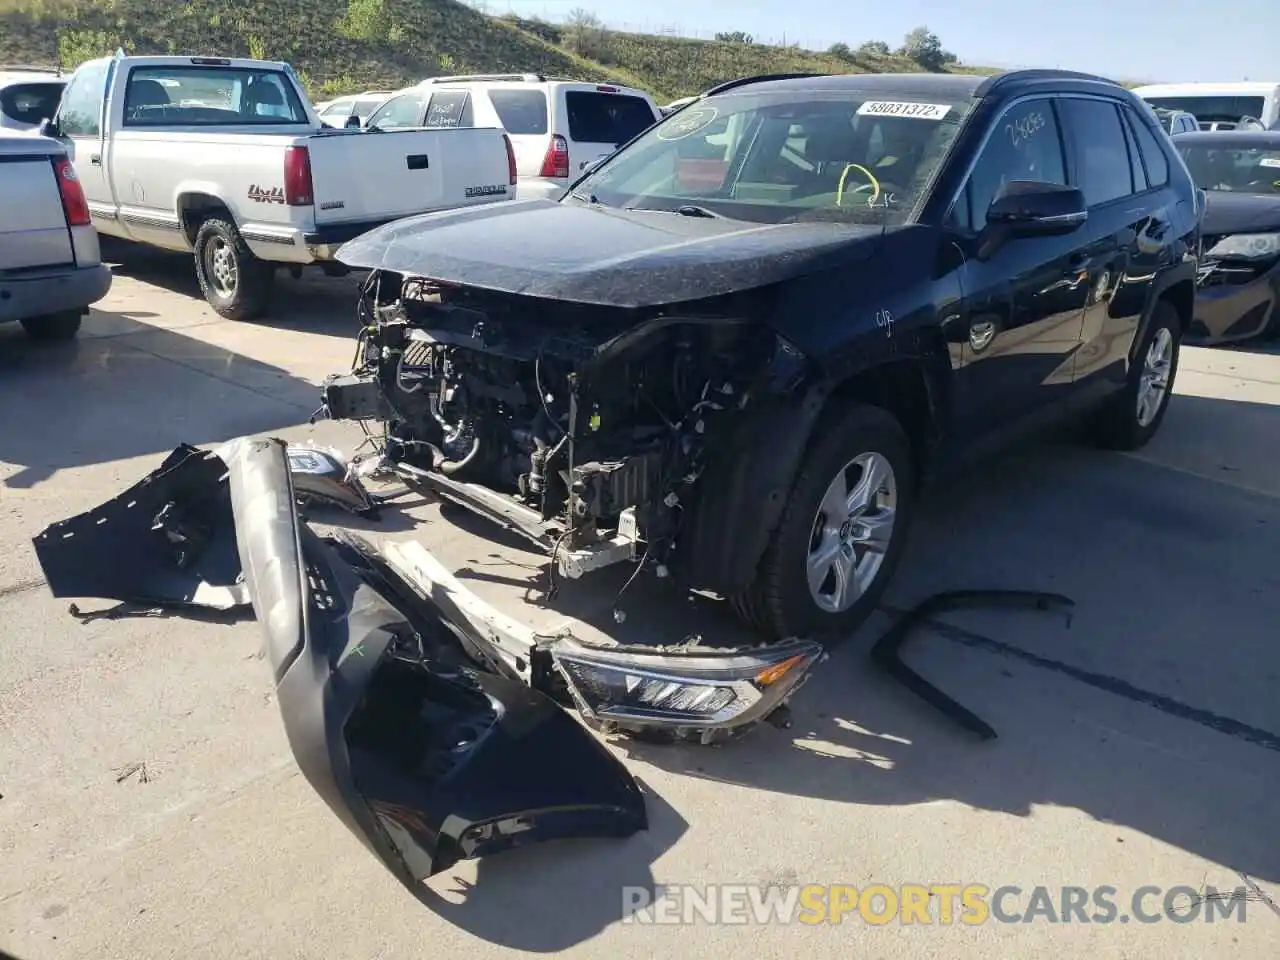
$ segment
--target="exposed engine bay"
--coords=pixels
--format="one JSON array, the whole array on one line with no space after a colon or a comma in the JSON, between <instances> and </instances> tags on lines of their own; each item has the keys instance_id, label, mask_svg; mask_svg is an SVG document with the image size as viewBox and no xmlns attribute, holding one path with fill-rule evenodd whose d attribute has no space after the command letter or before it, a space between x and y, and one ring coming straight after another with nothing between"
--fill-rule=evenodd
<instances>
[{"instance_id":1,"label":"exposed engine bay","mask_svg":"<svg viewBox=\"0 0 1280 960\"><path fill-rule=\"evenodd\" d=\"M384 458L403 473L525 535L551 554L563 576L576 577L591 569L626 560L647 559L665 574L667 563L678 564L681 534L701 494L698 482L712 459L732 453L726 421L743 416L755 397L801 356L766 326L747 320L745 305L725 297L690 310L630 310L539 300L375 272L370 276L361 305L362 330L352 373L329 378L323 389L324 409L331 418L382 422Z\"/></svg>"}]
</instances>

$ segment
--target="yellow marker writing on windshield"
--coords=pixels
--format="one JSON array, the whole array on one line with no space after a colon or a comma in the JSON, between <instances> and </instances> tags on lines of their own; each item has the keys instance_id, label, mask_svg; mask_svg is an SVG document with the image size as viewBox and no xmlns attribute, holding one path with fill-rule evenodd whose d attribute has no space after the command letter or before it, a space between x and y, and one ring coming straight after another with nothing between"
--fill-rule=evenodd
<instances>
[{"instance_id":1,"label":"yellow marker writing on windshield","mask_svg":"<svg viewBox=\"0 0 1280 960\"><path fill-rule=\"evenodd\" d=\"M874 192L868 202L869 206L874 204L881 192L880 183L871 170L859 164L848 164L843 171L838 185L837 196L837 206L842 206L845 186L848 174L855 169L867 177Z\"/></svg>"}]
</instances>

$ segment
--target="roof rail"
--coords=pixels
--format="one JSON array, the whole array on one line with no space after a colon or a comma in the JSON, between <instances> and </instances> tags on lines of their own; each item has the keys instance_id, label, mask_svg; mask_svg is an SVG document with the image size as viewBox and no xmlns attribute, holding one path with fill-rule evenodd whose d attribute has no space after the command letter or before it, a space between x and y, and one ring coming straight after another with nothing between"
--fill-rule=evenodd
<instances>
[{"instance_id":1,"label":"roof rail","mask_svg":"<svg viewBox=\"0 0 1280 960\"><path fill-rule=\"evenodd\" d=\"M761 82L830 76L831 74L806 72L802 73L784 73L759 75L728 81L703 92L700 96L705 97L722 93L735 88Z\"/></svg>"},{"instance_id":2,"label":"roof rail","mask_svg":"<svg viewBox=\"0 0 1280 960\"><path fill-rule=\"evenodd\" d=\"M549 78L540 74L530 73L522 74L485 74L440 76L428 78L427 83L461 82L478 81L543 82Z\"/></svg>"},{"instance_id":3,"label":"roof rail","mask_svg":"<svg viewBox=\"0 0 1280 960\"><path fill-rule=\"evenodd\" d=\"M0 63L0 73L13 72L30 72L49 73L61 75L61 68L53 64L43 65L21 64L6 64Z\"/></svg>"},{"instance_id":4,"label":"roof rail","mask_svg":"<svg viewBox=\"0 0 1280 960\"><path fill-rule=\"evenodd\" d=\"M974 96L981 97L1011 82L1046 79L1079 80L1100 83L1112 86L1122 87L1123 85L1112 79L1092 74L1068 70L1040 68L1013 70L991 76L982 82L974 92Z\"/></svg>"}]
</instances>

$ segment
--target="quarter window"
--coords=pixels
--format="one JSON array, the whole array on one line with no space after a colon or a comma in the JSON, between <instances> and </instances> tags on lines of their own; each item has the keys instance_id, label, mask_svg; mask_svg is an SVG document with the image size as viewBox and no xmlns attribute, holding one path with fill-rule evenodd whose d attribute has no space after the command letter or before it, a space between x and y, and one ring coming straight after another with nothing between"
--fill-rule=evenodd
<instances>
[{"instance_id":1,"label":"quarter window","mask_svg":"<svg viewBox=\"0 0 1280 960\"><path fill-rule=\"evenodd\" d=\"M1148 125L1130 109L1126 108L1125 112L1132 130L1136 138L1138 148L1144 164L1149 184L1152 188L1163 186L1169 182L1169 162L1165 151Z\"/></svg>"},{"instance_id":2,"label":"quarter window","mask_svg":"<svg viewBox=\"0 0 1280 960\"><path fill-rule=\"evenodd\" d=\"M1060 102L1071 131L1071 144L1077 164L1077 179L1088 206L1096 206L1133 194L1135 189L1127 142L1117 105L1109 101L1074 98L1067 98Z\"/></svg>"},{"instance_id":3,"label":"quarter window","mask_svg":"<svg viewBox=\"0 0 1280 960\"><path fill-rule=\"evenodd\" d=\"M1066 177L1060 132L1053 106L1049 101L1041 99L1017 104L1003 115L988 139L953 209L950 220L953 226L968 232L978 232L986 225L986 212L999 189L1007 181L1037 181L1065 185Z\"/></svg>"}]
</instances>

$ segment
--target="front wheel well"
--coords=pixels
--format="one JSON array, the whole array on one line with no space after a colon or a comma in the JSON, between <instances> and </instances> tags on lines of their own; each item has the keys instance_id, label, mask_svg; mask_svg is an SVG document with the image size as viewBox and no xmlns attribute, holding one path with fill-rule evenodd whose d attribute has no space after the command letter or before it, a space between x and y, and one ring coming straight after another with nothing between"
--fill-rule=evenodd
<instances>
[{"instance_id":1,"label":"front wheel well","mask_svg":"<svg viewBox=\"0 0 1280 960\"><path fill-rule=\"evenodd\" d=\"M200 193L188 193L180 196L177 202L178 212L183 233L189 245L193 246L200 227L209 217L218 216L234 223L230 210L222 200L212 195Z\"/></svg>"},{"instance_id":2,"label":"front wheel well","mask_svg":"<svg viewBox=\"0 0 1280 960\"><path fill-rule=\"evenodd\" d=\"M918 478L923 472L922 467L929 459L939 440L937 409L939 397L926 365L918 358L894 361L862 371L839 383L828 396L821 419L839 415L846 403L862 403L882 409L894 416L908 436Z\"/></svg>"}]
</instances>

